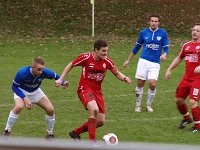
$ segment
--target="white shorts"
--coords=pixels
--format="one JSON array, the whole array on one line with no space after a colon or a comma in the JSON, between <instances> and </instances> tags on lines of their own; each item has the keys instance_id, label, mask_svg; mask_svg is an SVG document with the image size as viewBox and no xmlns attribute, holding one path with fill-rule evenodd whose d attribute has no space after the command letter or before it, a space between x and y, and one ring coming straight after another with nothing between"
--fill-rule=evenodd
<instances>
[{"instance_id":1,"label":"white shorts","mask_svg":"<svg viewBox=\"0 0 200 150\"><path fill-rule=\"evenodd\" d=\"M148 61L149 60L142 59L140 58L137 65L137 68L135 76L136 79L147 80L151 79L158 80L159 73L160 69L160 64Z\"/></svg>"},{"instance_id":2,"label":"white shorts","mask_svg":"<svg viewBox=\"0 0 200 150\"><path fill-rule=\"evenodd\" d=\"M43 91L39 88L33 92L28 92L20 88L21 91L28 97L32 104L33 103L37 103L40 99L41 101L42 97L46 96L45 95ZM20 99L22 98L20 97L15 93L14 94L14 100L21 98Z\"/></svg>"}]
</instances>

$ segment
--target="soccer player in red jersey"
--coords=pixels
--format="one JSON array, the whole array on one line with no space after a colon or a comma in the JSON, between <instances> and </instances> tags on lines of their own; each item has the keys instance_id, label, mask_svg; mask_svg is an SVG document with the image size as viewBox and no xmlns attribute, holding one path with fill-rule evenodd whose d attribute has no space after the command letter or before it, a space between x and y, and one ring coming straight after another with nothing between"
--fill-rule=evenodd
<instances>
[{"instance_id":1,"label":"soccer player in red jersey","mask_svg":"<svg viewBox=\"0 0 200 150\"><path fill-rule=\"evenodd\" d=\"M89 134L89 138L91 142L95 142L96 136L96 128L101 126L105 124L105 108L103 96L101 88L101 84L103 80L107 70L109 70L120 80L125 82L129 84L131 83L131 79L120 72L118 70L109 57L107 56L108 52L108 46L106 41L102 40L97 40L94 44L94 52L90 52L81 54L74 60L67 65L59 79L55 81L55 82L57 86L61 85L63 79L66 77L73 67L80 66L82 66L82 72L78 88L77 93L82 103L86 109L87 111L88 109L89 115L88 120L83 125L76 129L70 132L69 131L70 138L71 137L75 140L80 140L80 136L79 135L84 132L88 132Z\"/></svg>"},{"instance_id":2,"label":"soccer player in red jersey","mask_svg":"<svg viewBox=\"0 0 200 150\"><path fill-rule=\"evenodd\" d=\"M192 40L184 44L181 51L168 68L165 75L165 79L168 80L171 75L172 70L176 67L177 67L180 62L184 59L185 59L186 70L184 75L178 86L176 93L176 104L179 111L183 116L183 119L178 128L182 129L183 128L188 124L192 123L192 120L189 115L187 103L186 105L185 101L187 96L189 96L191 110L194 122L194 126L190 130L193 132L200 131L200 110L198 106L198 102L200 98L200 25L195 25L192 29Z\"/></svg>"}]
</instances>

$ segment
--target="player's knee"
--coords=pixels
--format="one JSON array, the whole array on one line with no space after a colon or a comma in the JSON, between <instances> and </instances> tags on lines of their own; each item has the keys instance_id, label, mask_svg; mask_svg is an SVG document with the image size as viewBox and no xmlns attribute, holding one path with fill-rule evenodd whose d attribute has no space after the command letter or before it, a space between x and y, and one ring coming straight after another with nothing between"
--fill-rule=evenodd
<instances>
[{"instance_id":1,"label":"player's knee","mask_svg":"<svg viewBox=\"0 0 200 150\"><path fill-rule=\"evenodd\" d=\"M99 122L98 120L97 127L101 127L101 126L105 125L105 120L100 120Z\"/></svg>"},{"instance_id":2,"label":"player's knee","mask_svg":"<svg viewBox=\"0 0 200 150\"><path fill-rule=\"evenodd\" d=\"M193 108L197 107L198 106L198 102L194 100L191 100L190 98L190 107Z\"/></svg>"},{"instance_id":3,"label":"player's knee","mask_svg":"<svg viewBox=\"0 0 200 150\"><path fill-rule=\"evenodd\" d=\"M13 112L15 112L17 114L21 112L23 108L23 106L15 106L13 110Z\"/></svg>"},{"instance_id":4,"label":"player's knee","mask_svg":"<svg viewBox=\"0 0 200 150\"><path fill-rule=\"evenodd\" d=\"M152 83L149 85L149 89L153 91L156 89L156 83Z\"/></svg>"},{"instance_id":5,"label":"player's knee","mask_svg":"<svg viewBox=\"0 0 200 150\"><path fill-rule=\"evenodd\" d=\"M99 114L99 110L97 109L93 109L91 110L91 114L90 118L92 118L96 119L97 117L98 112Z\"/></svg>"},{"instance_id":6,"label":"player's knee","mask_svg":"<svg viewBox=\"0 0 200 150\"><path fill-rule=\"evenodd\" d=\"M46 108L46 113L51 116L52 115L54 114L54 108L53 107L50 107Z\"/></svg>"},{"instance_id":7,"label":"player's knee","mask_svg":"<svg viewBox=\"0 0 200 150\"><path fill-rule=\"evenodd\" d=\"M184 99L178 98L176 100L176 104L179 105L183 105L184 103Z\"/></svg>"}]
</instances>

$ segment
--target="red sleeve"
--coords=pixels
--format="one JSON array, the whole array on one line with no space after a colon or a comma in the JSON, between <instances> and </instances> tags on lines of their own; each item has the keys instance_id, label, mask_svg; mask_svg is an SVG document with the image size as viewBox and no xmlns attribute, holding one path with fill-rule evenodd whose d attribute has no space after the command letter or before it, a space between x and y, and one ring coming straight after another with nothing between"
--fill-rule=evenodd
<instances>
[{"instance_id":1,"label":"red sleeve","mask_svg":"<svg viewBox=\"0 0 200 150\"><path fill-rule=\"evenodd\" d=\"M179 58L184 58L185 56L185 48L186 46L184 44L183 46L180 53L179 54Z\"/></svg>"},{"instance_id":2,"label":"red sleeve","mask_svg":"<svg viewBox=\"0 0 200 150\"><path fill-rule=\"evenodd\" d=\"M90 57L90 53L82 53L84 54L80 54L77 58L72 61L73 68L75 66L84 66L86 60Z\"/></svg>"},{"instance_id":3,"label":"red sleeve","mask_svg":"<svg viewBox=\"0 0 200 150\"><path fill-rule=\"evenodd\" d=\"M117 69L112 60L113 59L111 59L108 57L106 57L105 60L106 60L108 65L107 64L107 69L109 69L114 75L117 71Z\"/></svg>"}]
</instances>

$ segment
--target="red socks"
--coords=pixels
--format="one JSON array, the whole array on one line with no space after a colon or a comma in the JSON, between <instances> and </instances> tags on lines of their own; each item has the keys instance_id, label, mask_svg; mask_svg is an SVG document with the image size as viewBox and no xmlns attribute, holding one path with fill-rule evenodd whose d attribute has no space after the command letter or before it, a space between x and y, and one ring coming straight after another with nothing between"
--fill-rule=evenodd
<instances>
[{"instance_id":1,"label":"red socks","mask_svg":"<svg viewBox=\"0 0 200 150\"><path fill-rule=\"evenodd\" d=\"M89 118L88 121L88 129L89 137L90 141L94 141L96 138L96 130L97 120L92 118Z\"/></svg>"},{"instance_id":2,"label":"red socks","mask_svg":"<svg viewBox=\"0 0 200 150\"><path fill-rule=\"evenodd\" d=\"M200 110L198 106L196 107L191 109L191 110L193 117L195 128L196 128L200 129Z\"/></svg>"},{"instance_id":3,"label":"red socks","mask_svg":"<svg viewBox=\"0 0 200 150\"><path fill-rule=\"evenodd\" d=\"M177 105L177 107L180 113L183 115L184 119L185 120L189 120L190 118L188 111L188 107L186 103L182 104L184 105Z\"/></svg>"},{"instance_id":4,"label":"red socks","mask_svg":"<svg viewBox=\"0 0 200 150\"><path fill-rule=\"evenodd\" d=\"M87 132L88 130L89 138L92 142L93 141L96 139L96 132L97 120L92 118L90 118L89 117L88 122L84 123L83 125L78 128L74 130L75 134L79 134L78 135L84 132Z\"/></svg>"},{"instance_id":5,"label":"red socks","mask_svg":"<svg viewBox=\"0 0 200 150\"><path fill-rule=\"evenodd\" d=\"M78 128L74 130L75 134L79 134L78 135L80 134L88 131L88 122L85 123L81 126Z\"/></svg>"}]
</instances>

